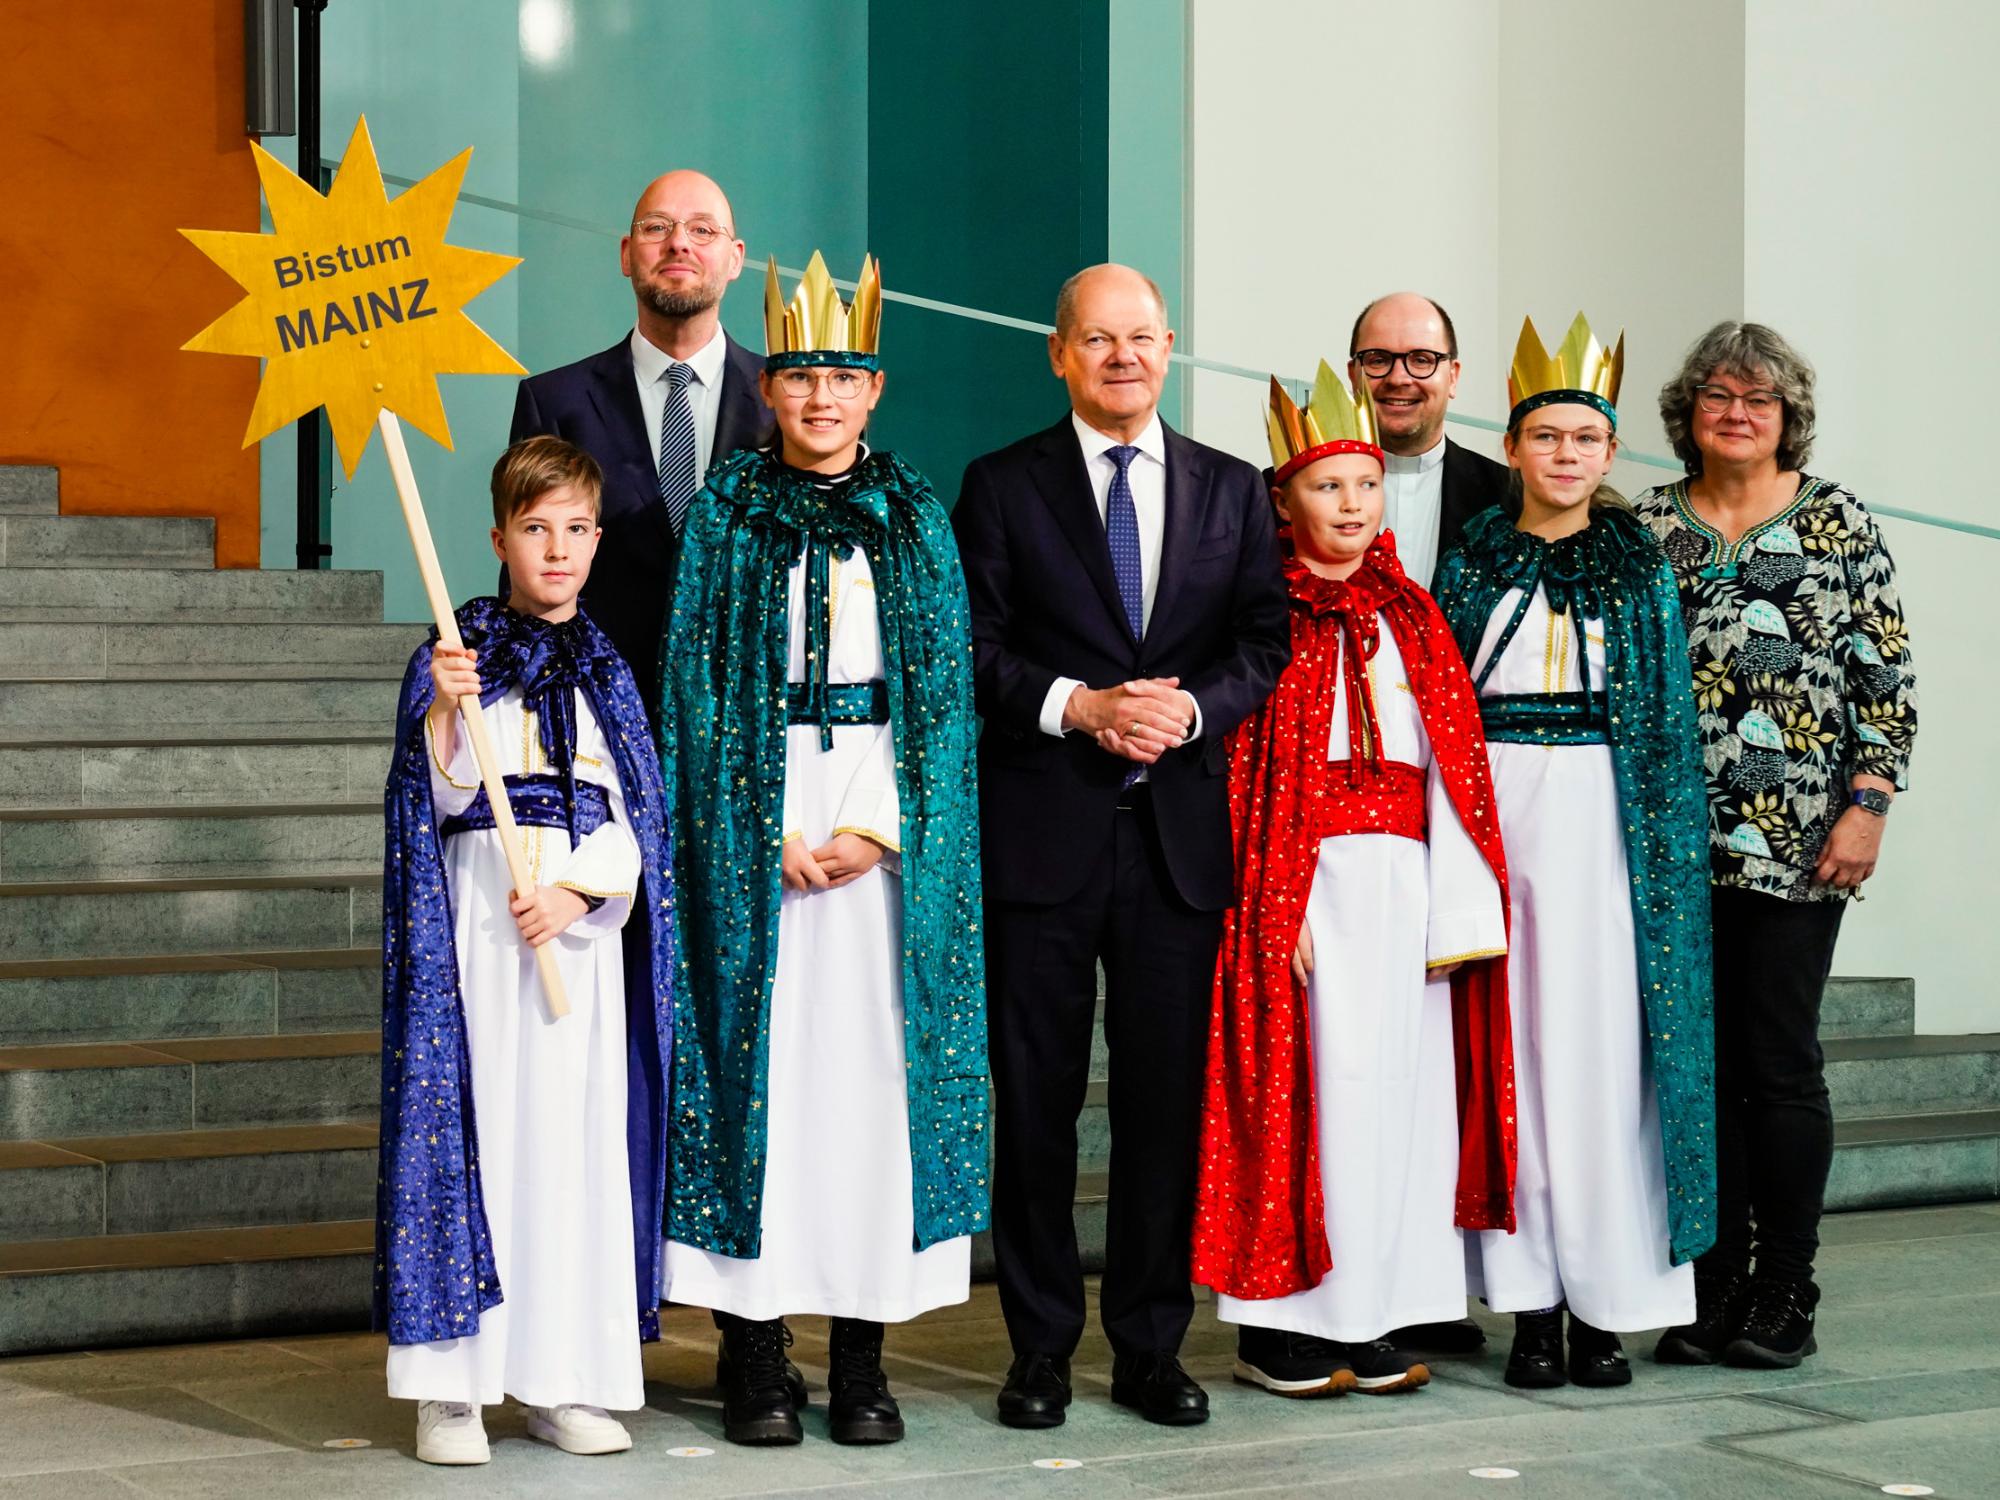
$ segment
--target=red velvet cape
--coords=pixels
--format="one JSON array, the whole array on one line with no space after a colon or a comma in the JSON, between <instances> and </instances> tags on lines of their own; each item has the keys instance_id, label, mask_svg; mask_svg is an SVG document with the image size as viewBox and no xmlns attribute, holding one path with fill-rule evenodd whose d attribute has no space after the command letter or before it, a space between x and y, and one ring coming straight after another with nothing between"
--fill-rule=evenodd
<instances>
[{"instance_id":1,"label":"red velvet cape","mask_svg":"<svg viewBox=\"0 0 2000 1500\"><path fill-rule=\"evenodd\" d=\"M1287 554L1293 659L1266 704L1228 737L1229 778L1238 902L1226 916L1214 984L1193 1248L1193 1279L1230 1296L1262 1300L1309 1289L1331 1270L1320 1170L1307 998L1289 969L1318 860L1313 815L1321 798L1367 795L1368 764L1358 756L1344 771L1328 761L1339 639L1345 633L1363 655L1374 655L1379 611L1396 640L1425 729L1459 818L1495 874L1506 907L1507 879L1489 765L1473 686L1450 631L1432 598L1406 577L1385 531L1350 580L1335 582L1311 572ZM1451 979L1461 1150L1454 1222L1467 1229L1514 1229L1515 1109L1506 961L1504 956L1465 963ZM1365 698L1349 682L1353 744L1379 744L1379 734L1362 735Z\"/></svg>"}]
</instances>

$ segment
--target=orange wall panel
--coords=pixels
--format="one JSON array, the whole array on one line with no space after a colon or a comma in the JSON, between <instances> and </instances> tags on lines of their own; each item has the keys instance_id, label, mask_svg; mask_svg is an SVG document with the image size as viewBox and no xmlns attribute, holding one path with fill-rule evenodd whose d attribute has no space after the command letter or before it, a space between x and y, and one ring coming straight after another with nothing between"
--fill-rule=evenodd
<instances>
[{"instance_id":1,"label":"orange wall panel","mask_svg":"<svg viewBox=\"0 0 2000 1500\"><path fill-rule=\"evenodd\" d=\"M180 352L179 346L235 301L241 289L176 232L182 226L255 231L259 189L244 127L243 5L240 0L9 0L0 30L0 290L0 462L57 465L64 513L214 516L218 566L255 567L259 561L258 453L241 445L259 376L255 360Z\"/></svg>"}]
</instances>

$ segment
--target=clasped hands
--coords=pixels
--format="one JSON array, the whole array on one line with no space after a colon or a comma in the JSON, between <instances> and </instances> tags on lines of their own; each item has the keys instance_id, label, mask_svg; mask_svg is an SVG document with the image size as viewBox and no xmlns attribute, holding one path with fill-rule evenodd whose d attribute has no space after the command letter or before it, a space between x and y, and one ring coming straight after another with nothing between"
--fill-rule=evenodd
<instances>
[{"instance_id":1,"label":"clasped hands","mask_svg":"<svg viewBox=\"0 0 2000 1500\"><path fill-rule=\"evenodd\" d=\"M1073 690L1063 712L1063 729L1089 733L1104 751L1143 765L1152 765L1165 753L1184 744L1192 729L1196 709L1192 697L1179 688L1179 677L1137 679L1100 690L1079 686Z\"/></svg>"},{"instance_id":2,"label":"clasped hands","mask_svg":"<svg viewBox=\"0 0 2000 1500\"><path fill-rule=\"evenodd\" d=\"M817 849L808 849L803 837L790 837L783 843L781 873L783 889L794 892L822 891L846 886L874 867L884 857L884 847L873 840L854 833L839 833Z\"/></svg>"}]
</instances>

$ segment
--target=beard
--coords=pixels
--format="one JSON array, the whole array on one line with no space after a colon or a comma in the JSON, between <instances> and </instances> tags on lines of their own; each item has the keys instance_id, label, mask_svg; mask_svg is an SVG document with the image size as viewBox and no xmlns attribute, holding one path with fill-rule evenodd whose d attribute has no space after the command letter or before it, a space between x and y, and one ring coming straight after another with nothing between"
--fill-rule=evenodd
<instances>
[{"instance_id":1,"label":"beard","mask_svg":"<svg viewBox=\"0 0 2000 1500\"><path fill-rule=\"evenodd\" d=\"M639 294L648 306L665 318L684 318L705 312L717 306L721 300L724 283L719 279L705 281L684 290L672 291L660 286L639 285Z\"/></svg>"}]
</instances>

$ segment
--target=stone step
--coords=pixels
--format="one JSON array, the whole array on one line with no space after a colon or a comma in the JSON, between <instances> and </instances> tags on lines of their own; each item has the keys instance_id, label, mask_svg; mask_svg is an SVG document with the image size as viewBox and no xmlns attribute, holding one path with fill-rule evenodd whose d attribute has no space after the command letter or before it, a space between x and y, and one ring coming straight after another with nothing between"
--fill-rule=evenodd
<instances>
[{"instance_id":1,"label":"stone step","mask_svg":"<svg viewBox=\"0 0 2000 1500\"><path fill-rule=\"evenodd\" d=\"M112 1043L0 1048L0 1141L48 1141L56 1138L348 1122L374 1118L379 1108L379 1031L356 1032L161 1041L144 1045Z\"/></svg>"},{"instance_id":2,"label":"stone step","mask_svg":"<svg viewBox=\"0 0 2000 1500\"><path fill-rule=\"evenodd\" d=\"M129 624L129 622L0 623L0 681L95 681L213 679L279 676L401 678L413 649L424 639L424 628L412 625L307 623L253 624L219 622Z\"/></svg>"},{"instance_id":3,"label":"stone step","mask_svg":"<svg viewBox=\"0 0 2000 1500\"><path fill-rule=\"evenodd\" d=\"M379 948L381 934L380 869L343 876L211 877L197 880L99 881L0 885L0 964L83 955L100 958L161 954L249 954L310 948Z\"/></svg>"},{"instance_id":4,"label":"stone step","mask_svg":"<svg viewBox=\"0 0 2000 1500\"><path fill-rule=\"evenodd\" d=\"M1837 1210L1909 1206L2000 1197L2000 1109L1845 1121L1836 1123L1836 1149L1827 1191L1827 1208Z\"/></svg>"},{"instance_id":5,"label":"stone step","mask_svg":"<svg viewBox=\"0 0 2000 1500\"><path fill-rule=\"evenodd\" d=\"M39 623L66 621L137 623L198 622L221 623L380 623L383 611L383 574L370 571L293 571L273 569L213 569L205 559L194 568L138 567L120 570L112 584L88 571L57 568L0 567L0 621Z\"/></svg>"},{"instance_id":6,"label":"stone step","mask_svg":"<svg viewBox=\"0 0 2000 1500\"><path fill-rule=\"evenodd\" d=\"M1820 1032L1821 1039L1900 1035L1909 1035L1914 1031L1915 981L1909 978L1836 976L1829 979L1822 1000Z\"/></svg>"},{"instance_id":7,"label":"stone step","mask_svg":"<svg viewBox=\"0 0 2000 1500\"><path fill-rule=\"evenodd\" d=\"M379 808L392 752L387 723L374 730L355 732L350 738L295 742L210 740L112 744L58 743L0 747L0 811L295 803L308 799L336 802L368 801Z\"/></svg>"},{"instance_id":8,"label":"stone step","mask_svg":"<svg viewBox=\"0 0 2000 1500\"><path fill-rule=\"evenodd\" d=\"M378 1128L371 1122L193 1131L0 1143L0 1221L9 1242L350 1220L374 1215L376 1202Z\"/></svg>"},{"instance_id":9,"label":"stone step","mask_svg":"<svg viewBox=\"0 0 2000 1500\"><path fill-rule=\"evenodd\" d=\"M373 1217L319 1224L90 1237L0 1245L0 1354L260 1336L366 1328L370 1306L374 1232Z\"/></svg>"},{"instance_id":10,"label":"stone step","mask_svg":"<svg viewBox=\"0 0 2000 1500\"><path fill-rule=\"evenodd\" d=\"M380 867L384 819L379 801L262 806L96 809L41 812L0 812L0 883L118 879L197 878L206 874L345 874Z\"/></svg>"},{"instance_id":11,"label":"stone step","mask_svg":"<svg viewBox=\"0 0 2000 1500\"><path fill-rule=\"evenodd\" d=\"M214 520L206 517L0 514L0 569L212 569L214 560Z\"/></svg>"},{"instance_id":12,"label":"stone step","mask_svg":"<svg viewBox=\"0 0 2000 1500\"><path fill-rule=\"evenodd\" d=\"M149 955L125 958L59 958L0 964L0 1047L66 1045L90 1042L132 1042L365 1030L378 1025L381 1012L381 960L379 948L338 948L242 954Z\"/></svg>"},{"instance_id":13,"label":"stone step","mask_svg":"<svg viewBox=\"0 0 2000 1500\"><path fill-rule=\"evenodd\" d=\"M0 465L0 515L31 516L53 516L60 513L58 469L48 466L21 465Z\"/></svg>"},{"instance_id":14,"label":"stone step","mask_svg":"<svg viewBox=\"0 0 2000 1500\"><path fill-rule=\"evenodd\" d=\"M320 677L274 677L258 680L131 681L111 685L77 682L0 682L0 746L51 742L128 744L148 731L170 725L178 738L197 741L227 736L248 740L322 740L335 733L385 735L393 731L399 683L387 676L375 679L331 679Z\"/></svg>"},{"instance_id":15,"label":"stone step","mask_svg":"<svg viewBox=\"0 0 2000 1500\"><path fill-rule=\"evenodd\" d=\"M2000 1109L2000 1034L1957 1036L1910 1036L1836 1039L1825 1044L1827 1082L1837 1121L1899 1116Z\"/></svg>"}]
</instances>

